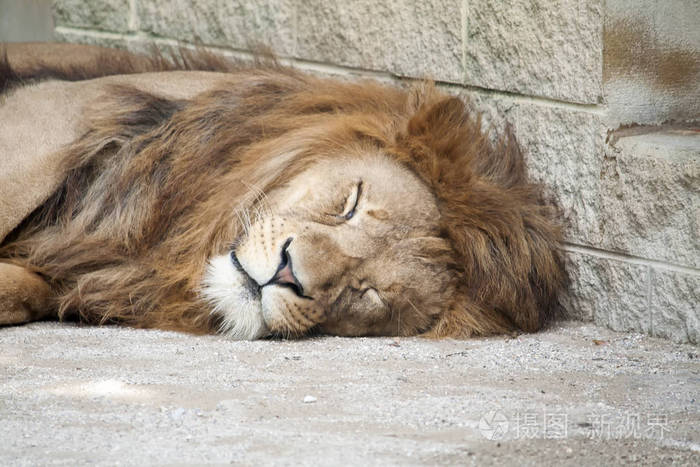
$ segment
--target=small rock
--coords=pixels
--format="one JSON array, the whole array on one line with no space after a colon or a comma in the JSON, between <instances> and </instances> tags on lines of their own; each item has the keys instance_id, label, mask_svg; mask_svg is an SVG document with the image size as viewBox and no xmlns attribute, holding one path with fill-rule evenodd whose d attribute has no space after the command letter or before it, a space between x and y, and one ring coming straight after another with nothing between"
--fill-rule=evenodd
<instances>
[{"instance_id":1,"label":"small rock","mask_svg":"<svg viewBox=\"0 0 700 467\"><path fill-rule=\"evenodd\" d=\"M308 395L304 397L303 402L306 403L313 403L317 401L317 398L313 396L309 395Z\"/></svg>"}]
</instances>

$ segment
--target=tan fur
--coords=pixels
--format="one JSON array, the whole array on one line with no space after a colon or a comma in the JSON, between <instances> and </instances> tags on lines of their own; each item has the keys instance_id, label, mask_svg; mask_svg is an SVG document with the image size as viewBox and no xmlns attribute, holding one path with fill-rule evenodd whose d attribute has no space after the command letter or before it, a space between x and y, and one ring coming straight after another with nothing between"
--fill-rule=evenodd
<instances>
[{"instance_id":1,"label":"tan fur","mask_svg":"<svg viewBox=\"0 0 700 467\"><path fill-rule=\"evenodd\" d=\"M301 227L311 222L283 202L286 187L309 190L297 184L326 161L363 161L372 155L404 169L427 189L414 204L425 203L424 214L399 219L386 202L368 210L367 222L406 227L409 236L392 242L373 241L370 253L354 257L340 239L318 234L299 235L299 252L305 240L329 253L327 273L321 263L305 268L330 278L314 286L316 291L327 290L344 313L334 315L328 306L302 309L299 300L288 297L284 324L275 333L299 335L314 329L341 334L419 334L462 337L540 328L555 309L565 276L559 251L559 231L536 185L528 184L522 157L512 136L506 135L494 145L459 100L442 95L431 84L418 85L409 92L369 82L347 83L316 78L276 66L243 67L191 59L189 63L207 63L229 72L226 80L193 97L171 98L130 85L110 83L102 100L83 112L87 130L61 153L65 178L58 190L3 242L0 255L39 273L56 294L51 305L60 318L75 317L91 323L118 322L134 326L209 332L219 324L198 292L209 259L230 249L232 243L248 237L237 213L260 209L264 193L278 198L279 211L260 223L260 232L282 228L285 215ZM355 289L353 271L365 270L376 279L395 273L396 280L384 286L347 321L355 299L343 299L342 291ZM379 250L389 252L396 241L404 244L386 259L400 270L384 271L376 264L364 267ZM387 304L392 314L365 320L373 302ZM163 61L138 58L125 70L145 71L143 63L159 64ZM419 281L411 285L412 266L421 271ZM275 236L270 258L278 249L281 234ZM343 263L342 256L357 259Z\"/></svg>"},{"instance_id":2,"label":"tan fur","mask_svg":"<svg viewBox=\"0 0 700 467\"><path fill-rule=\"evenodd\" d=\"M39 320L50 316L51 301L53 294L49 286L40 276L25 268L16 265L0 262L0 303L4 309L0 313L0 325L17 324Z\"/></svg>"}]
</instances>

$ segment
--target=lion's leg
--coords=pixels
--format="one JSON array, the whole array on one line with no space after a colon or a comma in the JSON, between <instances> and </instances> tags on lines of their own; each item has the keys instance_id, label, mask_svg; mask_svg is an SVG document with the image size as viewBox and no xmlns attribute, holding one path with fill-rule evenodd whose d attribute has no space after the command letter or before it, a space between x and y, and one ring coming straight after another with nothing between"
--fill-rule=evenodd
<instances>
[{"instance_id":1,"label":"lion's leg","mask_svg":"<svg viewBox=\"0 0 700 467\"><path fill-rule=\"evenodd\" d=\"M0 263L0 325L13 325L26 323L56 316L55 311L52 310L51 301L53 293L49 285L37 274L25 268L12 264Z\"/></svg>"}]
</instances>

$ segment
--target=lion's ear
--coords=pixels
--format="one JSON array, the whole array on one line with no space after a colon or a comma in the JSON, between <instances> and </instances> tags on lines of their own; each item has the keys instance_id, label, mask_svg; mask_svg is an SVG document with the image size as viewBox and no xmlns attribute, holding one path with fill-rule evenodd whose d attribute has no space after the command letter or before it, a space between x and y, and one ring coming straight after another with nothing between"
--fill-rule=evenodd
<instances>
[{"instance_id":1,"label":"lion's ear","mask_svg":"<svg viewBox=\"0 0 700 467\"><path fill-rule=\"evenodd\" d=\"M424 102L415 112L408 122L406 132L409 138L415 142L419 142L419 146L430 148L439 159L457 161L464 157L467 152L465 145L480 135L474 131L480 125L469 125L469 115L463 102L454 96L440 99Z\"/></svg>"},{"instance_id":2,"label":"lion's ear","mask_svg":"<svg viewBox=\"0 0 700 467\"><path fill-rule=\"evenodd\" d=\"M409 121L408 126L408 133L413 136L423 136L427 135L452 133L455 129L460 127L467 120L467 113L464 103L459 99L455 97L448 97L436 102L430 103L423 103Z\"/></svg>"},{"instance_id":3,"label":"lion's ear","mask_svg":"<svg viewBox=\"0 0 700 467\"><path fill-rule=\"evenodd\" d=\"M421 336L429 338L452 338L463 339L473 337L507 333L516 329L499 311L482 308L464 296L444 311L435 321L430 329Z\"/></svg>"}]
</instances>

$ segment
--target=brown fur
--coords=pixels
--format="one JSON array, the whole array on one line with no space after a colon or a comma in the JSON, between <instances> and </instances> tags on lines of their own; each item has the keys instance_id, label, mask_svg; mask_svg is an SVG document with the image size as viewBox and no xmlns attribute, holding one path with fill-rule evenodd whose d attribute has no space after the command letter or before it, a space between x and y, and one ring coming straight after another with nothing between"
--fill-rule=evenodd
<instances>
[{"instance_id":1,"label":"brown fur","mask_svg":"<svg viewBox=\"0 0 700 467\"><path fill-rule=\"evenodd\" d=\"M445 305L445 311L424 330L431 337L485 335L515 330L534 331L542 327L557 306L557 296L566 281L559 250L560 232L552 218L552 209L542 203L538 186L528 183L522 156L510 132L493 144L479 122L458 99L444 96L428 83L406 92L369 82L347 83L311 77L285 67L257 65L247 68L204 55L186 54L174 62L157 55L152 58L135 57L100 65L100 75L170 69L224 70L231 73L235 85L224 85L186 101L173 101L123 86L113 86L108 101L89 111L90 130L66 150L65 182L57 192L0 245L0 255L41 274L57 294L53 304L60 318L73 317L92 323L119 322L134 326L208 332L215 325L196 293L207 259L239 235L241 227L233 214L234 207L256 203L247 187L253 185L265 191L284 183L323 154L333 154L347 146L377 147L414 172L434 192L441 214L439 234L451 244L450 253L433 259L448 263L460 279L453 300ZM96 69L69 69L39 71L34 75L79 79L96 76ZM0 63L0 84L18 78L7 64ZM297 154L291 162L275 156L292 152Z\"/></svg>"},{"instance_id":2,"label":"brown fur","mask_svg":"<svg viewBox=\"0 0 700 467\"><path fill-rule=\"evenodd\" d=\"M51 79L67 81L79 81L114 75L152 72L188 70L230 72L238 69L238 64L234 61L203 50L193 51L182 49L176 53L167 51L162 52L154 47L148 55L139 55L120 50L87 45L55 43L42 44L28 43L0 44L0 95L14 86Z\"/></svg>"}]
</instances>

